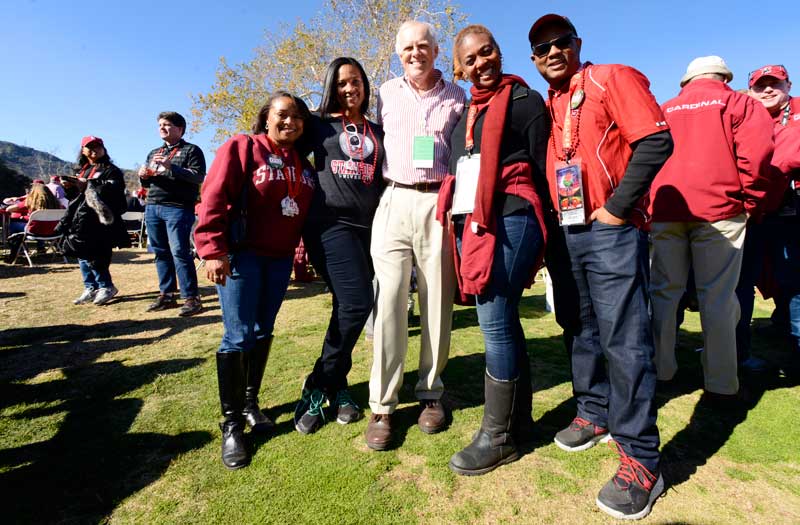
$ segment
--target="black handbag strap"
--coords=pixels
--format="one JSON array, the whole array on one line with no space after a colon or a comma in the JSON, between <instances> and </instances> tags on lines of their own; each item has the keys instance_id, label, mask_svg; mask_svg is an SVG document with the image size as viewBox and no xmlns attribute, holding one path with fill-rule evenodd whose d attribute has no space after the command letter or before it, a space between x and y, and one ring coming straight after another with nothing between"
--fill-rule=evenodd
<instances>
[{"instance_id":1,"label":"black handbag strap","mask_svg":"<svg viewBox=\"0 0 800 525\"><path fill-rule=\"evenodd\" d=\"M247 212L247 208L248 180L251 175L255 163L253 150L255 145L254 140L251 135L247 134L248 147L245 168L245 175L241 190L235 206L236 207L236 211L242 218L246 218Z\"/></svg>"}]
</instances>

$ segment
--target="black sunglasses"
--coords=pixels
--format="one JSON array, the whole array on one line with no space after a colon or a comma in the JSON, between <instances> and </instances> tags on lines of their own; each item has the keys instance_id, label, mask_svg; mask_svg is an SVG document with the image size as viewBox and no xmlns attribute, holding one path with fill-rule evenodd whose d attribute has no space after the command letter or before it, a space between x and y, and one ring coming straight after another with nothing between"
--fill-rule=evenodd
<instances>
[{"instance_id":1,"label":"black sunglasses","mask_svg":"<svg viewBox=\"0 0 800 525\"><path fill-rule=\"evenodd\" d=\"M552 46L556 46L557 48L562 50L570 46L573 40L576 38L574 34L569 33L555 38L549 41L530 46L533 54L533 55L540 58L546 56L551 50Z\"/></svg>"}]
</instances>

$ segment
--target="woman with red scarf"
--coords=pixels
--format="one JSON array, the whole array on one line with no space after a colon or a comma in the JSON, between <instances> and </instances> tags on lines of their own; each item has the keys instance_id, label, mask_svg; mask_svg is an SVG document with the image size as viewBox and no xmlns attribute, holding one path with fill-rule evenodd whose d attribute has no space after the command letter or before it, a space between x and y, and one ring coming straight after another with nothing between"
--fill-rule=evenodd
<instances>
[{"instance_id":1,"label":"woman with red scarf","mask_svg":"<svg viewBox=\"0 0 800 525\"><path fill-rule=\"evenodd\" d=\"M272 340L274 324L290 280L294 250L299 241L314 189L316 176L297 146L304 136L305 124L310 117L306 103L284 90L272 94L259 111L252 136L236 135L220 147L202 187L200 212L195 232L195 243L198 253L204 261L208 279L216 284L221 307L224 332L216 357L219 392L224 421L220 426L222 431L222 462L228 469L237 469L251 462L243 431L246 423L255 432L268 431L275 424L259 409L258 396Z\"/></svg>"},{"instance_id":2,"label":"woman with red scarf","mask_svg":"<svg viewBox=\"0 0 800 525\"><path fill-rule=\"evenodd\" d=\"M490 31L482 25L470 25L457 34L453 52L455 77L471 81L472 100L452 135L450 173L440 192L439 212L441 221L449 209L457 250L456 271L462 296L474 296L479 323L484 337L486 358L484 415L481 427L469 445L450 459L450 469L461 475L480 475L519 458L516 442L529 436L532 427L530 366L518 308L523 289L530 286L542 259L546 235L540 197L547 195L545 179L546 148L550 126L542 97L517 76L502 74L502 54Z\"/></svg>"}]
</instances>

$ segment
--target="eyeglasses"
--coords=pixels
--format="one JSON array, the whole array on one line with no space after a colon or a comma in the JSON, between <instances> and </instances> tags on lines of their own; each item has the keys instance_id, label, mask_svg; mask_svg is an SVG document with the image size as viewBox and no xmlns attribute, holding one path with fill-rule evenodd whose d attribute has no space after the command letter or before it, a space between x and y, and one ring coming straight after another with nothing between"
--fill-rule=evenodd
<instances>
[{"instance_id":1,"label":"eyeglasses","mask_svg":"<svg viewBox=\"0 0 800 525\"><path fill-rule=\"evenodd\" d=\"M572 42L576 37L570 33L555 38L549 41L530 46L533 54L533 55L539 58L546 56L550 51L553 45L559 49L562 50L570 46Z\"/></svg>"}]
</instances>

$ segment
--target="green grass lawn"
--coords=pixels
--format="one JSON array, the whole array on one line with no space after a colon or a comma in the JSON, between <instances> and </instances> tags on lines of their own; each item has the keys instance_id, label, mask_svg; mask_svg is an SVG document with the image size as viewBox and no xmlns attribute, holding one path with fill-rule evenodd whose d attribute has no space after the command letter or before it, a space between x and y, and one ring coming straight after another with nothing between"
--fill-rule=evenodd
<instances>
[{"instance_id":1,"label":"green grass lawn","mask_svg":"<svg viewBox=\"0 0 800 525\"><path fill-rule=\"evenodd\" d=\"M332 303L321 283L290 287L276 326L275 340L263 384L261 401L278 423L275 433L251 439L254 454L251 466L231 473L219 460L219 414L214 355L221 336L220 312L214 289L200 278L206 311L184 320L173 310L149 314L143 312L157 291L152 256L139 249L116 252L112 272L121 295L107 307L73 306L70 301L82 291L77 265L51 264L32 268L0 266L0 488L6 502L3 523L332 523L337 524L424 523L599 523L614 522L594 506L595 494L616 469L616 454L605 445L571 455L555 447L551 437L574 417L568 366L557 324L544 309L544 287L539 283L523 297L522 317L534 370L536 438L520 460L482 477L457 477L446 466L451 455L468 443L482 416L483 363L482 343L474 308L456 308L449 365L445 371L446 403L453 408L453 422L447 431L430 437L417 430L414 390L420 330L412 326L405 380L397 420L397 447L381 453L368 450L363 441L366 420L347 426L328 424L311 437L294 431L291 416L303 381L318 356ZM696 348L702 346L698 314L689 312L679 336L679 377L673 390L658 395L664 473L671 486L646 522L708 524L749 523L800 523L800 456L796 423L800 415L800 387L776 373L748 382L754 401L741 409L722 414L697 405L703 381ZM355 350L350 378L354 398L365 407L372 348L362 340ZM778 363L789 355L778 338L754 339L757 354ZM754 324L767 325L771 304L758 300Z\"/></svg>"}]
</instances>

